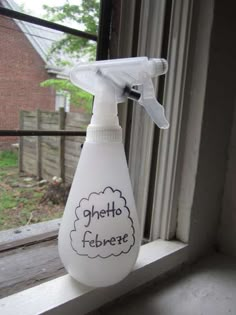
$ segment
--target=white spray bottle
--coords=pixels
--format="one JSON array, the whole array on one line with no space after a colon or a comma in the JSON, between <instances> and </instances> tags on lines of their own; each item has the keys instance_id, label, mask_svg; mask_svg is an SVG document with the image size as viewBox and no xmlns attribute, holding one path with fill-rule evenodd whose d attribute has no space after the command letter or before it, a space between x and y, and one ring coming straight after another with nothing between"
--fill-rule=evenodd
<instances>
[{"instance_id":1,"label":"white spray bottle","mask_svg":"<svg viewBox=\"0 0 236 315\"><path fill-rule=\"evenodd\" d=\"M71 82L95 96L91 122L87 129L87 134L65 209L59 233L59 254L66 269L73 278L84 284L95 287L102 287L112 285L120 281L128 275L136 261L141 243L140 229L122 140L122 131L118 121L117 112L117 103L125 101L127 97L135 100L144 107L155 123L161 128L166 129L169 125L165 117L163 107L156 101L153 85L151 78L166 73L167 69L167 62L163 59L149 59L145 57L110 60L83 64L79 64L71 71Z\"/></svg>"}]
</instances>

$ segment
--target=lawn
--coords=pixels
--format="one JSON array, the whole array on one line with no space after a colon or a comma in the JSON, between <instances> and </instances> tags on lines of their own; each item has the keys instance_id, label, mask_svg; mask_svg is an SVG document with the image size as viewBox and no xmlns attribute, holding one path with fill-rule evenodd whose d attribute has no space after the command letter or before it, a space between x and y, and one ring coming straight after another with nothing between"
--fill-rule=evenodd
<instances>
[{"instance_id":1,"label":"lawn","mask_svg":"<svg viewBox=\"0 0 236 315\"><path fill-rule=\"evenodd\" d=\"M0 230L4 230L17 227L24 225L45 221L52 219L61 217L64 208L64 204L54 204L49 200L42 202L50 184L48 183L41 185L37 179L31 176L29 177L27 174L19 175L17 163L18 163L17 154L11 151L4 151L0 153Z\"/></svg>"},{"instance_id":2,"label":"lawn","mask_svg":"<svg viewBox=\"0 0 236 315\"><path fill-rule=\"evenodd\" d=\"M6 150L7 151L4 151L0 152L0 168L11 167L16 167L18 162L18 158L16 153L15 152Z\"/></svg>"}]
</instances>

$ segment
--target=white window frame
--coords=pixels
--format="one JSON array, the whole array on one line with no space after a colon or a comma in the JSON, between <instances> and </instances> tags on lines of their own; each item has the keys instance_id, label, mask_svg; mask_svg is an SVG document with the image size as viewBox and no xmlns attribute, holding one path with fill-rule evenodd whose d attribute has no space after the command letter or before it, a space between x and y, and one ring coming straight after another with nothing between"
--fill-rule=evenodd
<instances>
[{"instance_id":1,"label":"white window frame","mask_svg":"<svg viewBox=\"0 0 236 315\"><path fill-rule=\"evenodd\" d=\"M213 0L205 2L201 0L194 4L197 8L192 15L192 20L188 15L188 27L194 28L194 39L189 41L189 57L186 64L178 55L171 65L182 63L182 69L175 71L177 81L174 85L180 84L179 88L167 88L165 97L167 101L177 95L178 104L178 116L175 107L168 108L168 114L177 134L171 132L166 136L162 135L160 153L158 159L159 169L167 156L168 157L164 169L168 169L168 176L166 180L169 184L162 194L162 197L156 200L156 204L163 204L163 200L169 196L167 203L171 205L177 203L176 191L179 186L179 192L176 235L180 241L155 240L141 247L139 256L134 269L125 280L111 287L102 289L89 288L73 280L70 276L66 275L2 299L0 305L0 312L5 315L16 314L71 314L84 314L142 285L190 260L190 254L194 253L191 243L192 232L190 228L191 220L191 209L192 209L201 134L201 126L206 84L211 27L213 19ZM167 240L171 229L171 216L168 211L163 220L168 222L163 233L163 238ZM192 10L191 1L187 0L179 0L175 5ZM185 87L185 80L181 81L186 72L186 65L192 69L187 74L189 91L183 91L182 85ZM124 9L127 14L132 13L135 0L130 0ZM153 227L153 238L156 238L156 228ZM183 124L180 116L184 117L187 124ZM172 42L176 42L176 36L174 32ZM166 153L167 143L170 149ZM131 11L127 13L127 6ZM152 3L148 0L144 3ZM173 95L167 95L173 91ZM170 75L169 80L173 80ZM180 132L182 137L180 142ZM201 240L201 235L197 235Z\"/></svg>"},{"instance_id":2,"label":"white window frame","mask_svg":"<svg viewBox=\"0 0 236 315\"><path fill-rule=\"evenodd\" d=\"M180 180L178 176L181 172L181 157L182 153L180 149L181 127L183 126L184 104L186 73L190 40L190 29L189 24L191 23L192 11L192 1L174 1L171 19L172 23L169 30L170 36L168 56L169 70L166 76L166 86L163 99L165 106L166 114L170 123L170 127L168 132L161 132L159 140L157 165L155 177L156 177L154 193L153 211L151 231L151 241L160 238L166 240L170 240L175 236L176 230L176 221L178 209L179 186Z\"/></svg>"},{"instance_id":3,"label":"white window frame","mask_svg":"<svg viewBox=\"0 0 236 315\"><path fill-rule=\"evenodd\" d=\"M129 152L129 167L132 184L141 228L143 236L146 213L149 188L150 171L151 167L152 154L154 130L154 124L145 112L144 108L137 104L133 106L132 120L131 137ZM157 57L161 55L161 50L163 34L164 15L166 0L160 0L158 1L142 1L140 20L140 30L138 42L137 53L140 56L148 56L152 58ZM154 83L156 89L158 84L157 79ZM154 11L158 15L153 16ZM159 236L155 238L158 239Z\"/></svg>"}]
</instances>

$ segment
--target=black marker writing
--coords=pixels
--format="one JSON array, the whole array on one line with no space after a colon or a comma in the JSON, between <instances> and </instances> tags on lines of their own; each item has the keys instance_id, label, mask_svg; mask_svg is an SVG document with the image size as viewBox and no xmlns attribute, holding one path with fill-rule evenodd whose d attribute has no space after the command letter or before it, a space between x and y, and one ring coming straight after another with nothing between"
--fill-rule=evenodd
<instances>
[{"instance_id":1,"label":"black marker writing","mask_svg":"<svg viewBox=\"0 0 236 315\"><path fill-rule=\"evenodd\" d=\"M90 239L92 238L87 237L89 233L90 237L93 233L90 231L89 230L85 231L82 241L84 249L86 246L99 248L99 247L103 246L112 245L110 246L122 245L122 243L127 243L128 241L128 234L121 235L117 236L113 236L107 239L103 238L104 239L99 239L99 235L97 233L95 237L95 238Z\"/></svg>"},{"instance_id":2,"label":"black marker writing","mask_svg":"<svg viewBox=\"0 0 236 315\"><path fill-rule=\"evenodd\" d=\"M83 217L87 219L87 223L83 226L88 227L89 227L92 219L96 219L98 220L101 218L110 217L110 216L114 218L116 215L118 216L122 214L122 210L118 208L119 209L115 209L115 204L113 200L112 205L111 209L110 207L110 203L107 204L107 209L102 209L98 211L99 210L94 210L95 206L93 205L91 210L85 209L83 212Z\"/></svg>"},{"instance_id":3,"label":"black marker writing","mask_svg":"<svg viewBox=\"0 0 236 315\"><path fill-rule=\"evenodd\" d=\"M80 256L86 256L92 259L99 257L101 258L105 258L127 254L135 244L135 230L129 207L125 198L120 190L110 187L106 187L102 192L93 192L86 198L82 198L75 210L76 217L74 223L74 229L71 230L70 237L72 249Z\"/></svg>"}]
</instances>

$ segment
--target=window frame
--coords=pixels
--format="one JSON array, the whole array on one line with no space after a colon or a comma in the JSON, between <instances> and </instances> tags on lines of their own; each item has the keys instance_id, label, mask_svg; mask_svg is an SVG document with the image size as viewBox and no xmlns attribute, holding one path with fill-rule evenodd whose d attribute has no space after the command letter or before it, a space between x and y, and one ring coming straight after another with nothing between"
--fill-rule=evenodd
<instances>
[{"instance_id":1,"label":"window frame","mask_svg":"<svg viewBox=\"0 0 236 315\"><path fill-rule=\"evenodd\" d=\"M211 37L211 29L213 18L214 0L210 0L207 4L202 0L197 3L193 3L193 19L190 24L192 38L189 43L189 54L187 65L186 83L184 94L183 112L184 122L181 126L181 141L177 150L181 153L176 184L180 185L180 195L178 203L177 226L177 230L176 235L180 241L175 241L155 240L145 245L141 246L139 257L133 271L125 280L118 284L108 288L100 289L92 289L84 286L76 282L67 275L47 282L40 285L5 298L1 300L1 309L7 314L15 314L16 310L20 313L22 311L26 314L26 309L30 314L34 313L61 314L65 312L76 312L85 313L91 311L104 304L150 281L163 274L176 268L182 264L191 261L190 252L192 256L198 249L193 248L191 240L194 231L191 230L191 210L193 206L194 198L194 192L196 181L196 175L198 163L205 94L210 41ZM127 5L124 0L122 10L126 10L127 16L127 6L134 11L135 0L131 0ZM186 4L189 0L181 0L182 4ZM127 112L124 111L123 117L127 116ZM205 25L204 31L201 25ZM198 220L203 220L202 216Z\"/></svg>"},{"instance_id":2,"label":"window frame","mask_svg":"<svg viewBox=\"0 0 236 315\"><path fill-rule=\"evenodd\" d=\"M176 230L178 207L178 200L181 169L181 157L182 153L180 147L180 140L183 135L181 129L183 125L184 109L184 95L186 87L186 73L188 58L190 35L190 28L192 17L193 1L174 1L171 14L171 23L169 31L169 46L167 59L169 64L169 69L166 78L163 100L170 125L168 132L160 132L157 162L155 178L156 178L154 190L153 212L151 228L151 241L160 238L166 240L170 240L174 238L176 234Z\"/></svg>"},{"instance_id":3,"label":"window frame","mask_svg":"<svg viewBox=\"0 0 236 315\"><path fill-rule=\"evenodd\" d=\"M142 235L144 235L145 222L150 188L151 167L154 141L154 133L155 127L149 116L145 112L142 106L135 104L132 109L132 122L130 133L130 142L128 155L129 159L128 163L136 204ZM137 50L136 54L139 56L149 56L151 59L161 55L163 37L165 14L166 0L152 1L141 1L140 8L140 12L138 18L140 20L139 29L139 34L138 38L132 40L137 40ZM156 92L158 92L158 80L155 80L154 83ZM157 16L152 16L153 12L158 12Z\"/></svg>"}]
</instances>

